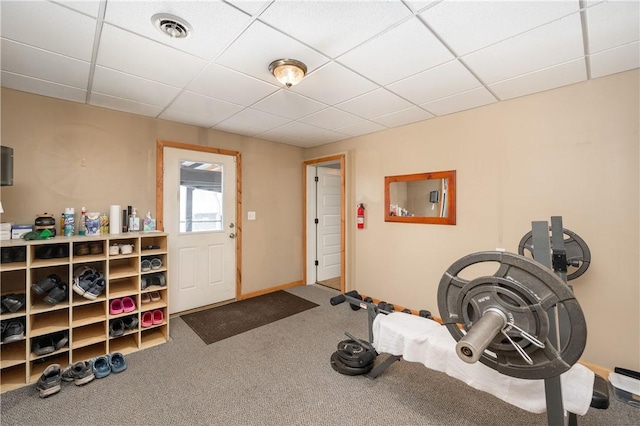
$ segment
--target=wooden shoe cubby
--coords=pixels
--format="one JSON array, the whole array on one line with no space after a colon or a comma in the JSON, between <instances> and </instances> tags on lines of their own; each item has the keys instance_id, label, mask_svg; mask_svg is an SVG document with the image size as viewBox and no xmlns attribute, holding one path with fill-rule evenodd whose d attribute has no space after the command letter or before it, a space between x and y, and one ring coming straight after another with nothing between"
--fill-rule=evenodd
<instances>
[{"instance_id":1,"label":"wooden shoe cubby","mask_svg":"<svg viewBox=\"0 0 640 426\"><path fill-rule=\"evenodd\" d=\"M0 315L1 322L21 321L24 326L24 338L6 343L0 339L0 392L4 392L37 382L46 367L55 362L64 367L68 364L115 352L126 354L167 342L169 338L168 307L168 251L167 234L158 232L138 232L113 235L96 235L67 237L61 236L46 240L0 240L0 247L25 247L27 260L0 264L0 295L25 294L25 305L15 312L7 312ZM103 273L107 283L105 291L94 300L88 299L72 290L74 269L87 265ZM57 274L69 287L69 298L54 305L47 304L43 299L47 294L38 295L31 290L31 285L40 281L51 274ZM69 337L68 343L55 352L41 356L32 353L33 342L38 338L57 332L66 332ZM111 320L131 315L138 316L138 326L117 337L109 336L109 325ZM130 297L135 301L136 309L132 312L110 315L109 304L112 299ZM164 323L148 327L141 327L141 316L143 312L161 309L164 315ZM165 286L152 285L141 291L141 276L161 272L165 279ZM163 263L160 269L141 272L141 259L159 257ZM141 304L141 294L156 291L160 294L160 301ZM114 245L132 245L131 253L110 254L110 248ZM60 257L42 258L36 254L56 252ZM86 244L93 248L93 252L79 249Z\"/></svg>"}]
</instances>

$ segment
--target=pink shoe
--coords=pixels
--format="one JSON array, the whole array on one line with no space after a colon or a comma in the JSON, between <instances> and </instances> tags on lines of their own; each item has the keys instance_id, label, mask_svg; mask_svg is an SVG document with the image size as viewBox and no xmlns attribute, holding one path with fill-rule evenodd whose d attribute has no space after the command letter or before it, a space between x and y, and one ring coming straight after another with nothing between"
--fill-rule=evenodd
<instances>
[{"instance_id":1,"label":"pink shoe","mask_svg":"<svg viewBox=\"0 0 640 426\"><path fill-rule=\"evenodd\" d=\"M141 321L141 326L144 327L149 327L154 324L153 323L153 315L151 311L148 311L143 313Z\"/></svg>"},{"instance_id":2,"label":"pink shoe","mask_svg":"<svg viewBox=\"0 0 640 426\"><path fill-rule=\"evenodd\" d=\"M153 315L152 320L154 325L162 324L164 320L163 311L158 309L153 311Z\"/></svg>"},{"instance_id":3,"label":"pink shoe","mask_svg":"<svg viewBox=\"0 0 640 426\"><path fill-rule=\"evenodd\" d=\"M119 314L124 312L123 304L121 299L115 299L110 302L110 314Z\"/></svg>"},{"instance_id":4,"label":"pink shoe","mask_svg":"<svg viewBox=\"0 0 640 426\"><path fill-rule=\"evenodd\" d=\"M130 297L125 297L122 299L122 303L123 311L126 312L131 312L135 310L136 308L135 301Z\"/></svg>"}]
</instances>

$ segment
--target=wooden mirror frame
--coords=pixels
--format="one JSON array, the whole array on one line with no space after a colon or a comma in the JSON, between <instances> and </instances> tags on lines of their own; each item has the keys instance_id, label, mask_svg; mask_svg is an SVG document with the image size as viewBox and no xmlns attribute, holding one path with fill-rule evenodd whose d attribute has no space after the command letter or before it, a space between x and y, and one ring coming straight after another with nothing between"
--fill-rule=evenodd
<instances>
[{"instance_id":1,"label":"wooden mirror frame","mask_svg":"<svg viewBox=\"0 0 640 426\"><path fill-rule=\"evenodd\" d=\"M416 223L427 224L456 225L456 170L445 171L392 176L385 176L384 212L385 222ZM390 208L391 204L390 195L390 184L394 182L408 182L424 180L434 180L436 179L448 179L448 186L447 190L448 198L448 213L447 217L402 216L394 216L390 214Z\"/></svg>"}]
</instances>

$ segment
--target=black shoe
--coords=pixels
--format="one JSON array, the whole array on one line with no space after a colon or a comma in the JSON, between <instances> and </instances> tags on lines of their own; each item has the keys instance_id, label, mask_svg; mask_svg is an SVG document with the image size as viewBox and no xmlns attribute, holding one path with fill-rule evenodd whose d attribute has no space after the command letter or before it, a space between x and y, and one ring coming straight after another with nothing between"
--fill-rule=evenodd
<instances>
[{"instance_id":1,"label":"black shoe","mask_svg":"<svg viewBox=\"0 0 640 426\"><path fill-rule=\"evenodd\" d=\"M23 307L26 299L24 294L9 294L2 298L2 305L9 311L13 313L17 311Z\"/></svg>"},{"instance_id":2,"label":"black shoe","mask_svg":"<svg viewBox=\"0 0 640 426\"><path fill-rule=\"evenodd\" d=\"M37 356L41 356L49 354L55 351L55 343L51 336L44 336L37 339L33 342L32 349L33 354Z\"/></svg>"},{"instance_id":3,"label":"black shoe","mask_svg":"<svg viewBox=\"0 0 640 426\"><path fill-rule=\"evenodd\" d=\"M38 295L41 295L51 290L55 287L59 285L61 281L60 277L54 274L51 274L39 282L31 286L31 290Z\"/></svg>"},{"instance_id":4,"label":"black shoe","mask_svg":"<svg viewBox=\"0 0 640 426\"><path fill-rule=\"evenodd\" d=\"M50 305L54 305L68 298L68 288L67 283L61 282L49 292L49 293L43 300Z\"/></svg>"},{"instance_id":5,"label":"black shoe","mask_svg":"<svg viewBox=\"0 0 640 426\"><path fill-rule=\"evenodd\" d=\"M53 256L55 258L64 258L69 256L69 249L68 245L64 244L59 244L61 245L57 245L54 247Z\"/></svg>"},{"instance_id":6,"label":"black shoe","mask_svg":"<svg viewBox=\"0 0 640 426\"><path fill-rule=\"evenodd\" d=\"M8 323L5 328L4 332L2 336L2 342L7 343L19 340L24 338L24 325L21 321L17 320L13 320Z\"/></svg>"},{"instance_id":7,"label":"black shoe","mask_svg":"<svg viewBox=\"0 0 640 426\"><path fill-rule=\"evenodd\" d=\"M45 245L37 248L35 252L35 257L39 259L49 259L53 258L54 248L52 245Z\"/></svg>"},{"instance_id":8,"label":"black shoe","mask_svg":"<svg viewBox=\"0 0 640 426\"><path fill-rule=\"evenodd\" d=\"M13 250L13 255L14 253L13 260L15 262L22 262L26 261L26 247L14 247Z\"/></svg>"},{"instance_id":9,"label":"black shoe","mask_svg":"<svg viewBox=\"0 0 640 426\"><path fill-rule=\"evenodd\" d=\"M10 263L14 261L14 253L13 248L7 247L3 247L0 251L0 263Z\"/></svg>"}]
</instances>

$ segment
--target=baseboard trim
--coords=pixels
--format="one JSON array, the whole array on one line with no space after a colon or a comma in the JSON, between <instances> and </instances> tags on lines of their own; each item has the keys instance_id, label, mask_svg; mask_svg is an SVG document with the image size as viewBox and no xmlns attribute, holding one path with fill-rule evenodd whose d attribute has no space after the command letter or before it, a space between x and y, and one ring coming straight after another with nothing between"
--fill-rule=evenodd
<instances>
[{"instance_id":1,"label":"baseboard trim","mask_svg":"<svg viewBox=\"0 0 640 426\"><path fill-rule=\"evenodd\" d=\"M260 290L253 292L241 295L238 300L243 300L259 296L277 291L304 285L302 280L292 282L283 284L265 289Z\"/></svg>"}]
</instances>

